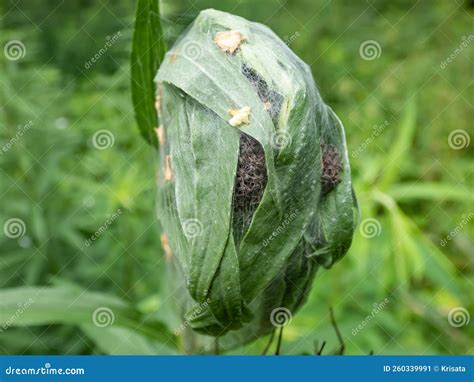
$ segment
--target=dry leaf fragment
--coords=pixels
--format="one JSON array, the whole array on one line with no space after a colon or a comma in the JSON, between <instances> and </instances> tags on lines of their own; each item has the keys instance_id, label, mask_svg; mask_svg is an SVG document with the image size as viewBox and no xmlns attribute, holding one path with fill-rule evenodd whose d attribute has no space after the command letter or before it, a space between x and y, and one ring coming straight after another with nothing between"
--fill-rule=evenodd
<instances>
[{"instance_id":1,"label":"dry leaf fragment","mask_svg":"<svg viewBox=\"0 0 474 382\"><path fill-rule=\"evenodd\" d=\"M165 181L171 181L173 178L173 173L171 165L171 157L170 155L166 155L165 160L164 177Z\"/></svg>"},{"instance_id":2,"label":"dry leaf fragment","mask_svg":"<svg viewBox=\"0 0 474 382\"><path fill-rule=\"evenodd\" d=\"M163 145L165 142L165 134L163 125L160 125L159 127L155 129L158 139L160 145Z\"/></svg>"},{"instance_id":3,"label":"dry leaf fragment","mask_svg":"<svg viewBox=\"0 0 474 382\"><path fill-rule=\"evenodd\" d=\"M162 247L165 253L165 259L168 261L170 261L173 255L172 252L171 248L169 244L169 240L167 235L163 233L160 235L160 239Z\"/></svg>"},{"instance_id":4,"label":"dry leaf fragment","mask_svg":"<svg viewBox=\"0 0 474 382\"><path fill-rule=\"evenodd\" d=\"M249 123L250 107L246 106L240 109L231 109L227 112L233 117L228 121L230 125L235 127L240 125L243 123L247 124Z\"/></svg>"},{"instance_id":5,"label":"dry leaf fragment","mask_svg":"<svg viewBox=\"0 0 474 382\"><path fill-rule=\"evenodd\" d=\"M218 45L220 49L226 53L233 54L239 46L246 38L236 31L225 31L223 32L219 32L215 35L214 42Z\"/></svg>"},{"instance_id":6,"label":"dry leaf fragment","mask_svg":"<svg viewBox=\"0 0 474 382\"><path fill-rule=\"evenodd\" d=\"M169 59L170 63L172 63L172 64L176 62L177 57L177 53L176 52L172 52L174 53L170 54Z\"/></svg>"},{"instance_id":7,"label":"dry leaf fragment","mask_svg":"<svg viewBox=\"0 0 474 382\"><path fill-rule=\"evenodd\" d=\"M155 108L158 113L160 113L161 109L161 98L158 94L155 99Z\"/></svg>"}]
</instances>

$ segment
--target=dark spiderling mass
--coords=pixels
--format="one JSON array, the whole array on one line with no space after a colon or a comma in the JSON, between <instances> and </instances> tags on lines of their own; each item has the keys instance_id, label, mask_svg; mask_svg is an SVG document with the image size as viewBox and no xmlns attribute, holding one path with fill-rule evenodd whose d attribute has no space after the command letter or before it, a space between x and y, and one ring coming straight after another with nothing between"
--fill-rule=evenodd
<instances>
[{"instance_id":1,"label":"dark spiderling mass","mask_svg":"<svg viewBox=\"0 0 474 382\"><path fill-rule=\"evenodd\" d=\"M262 147L258 141L246 134L241 134L240 139L240 147L237 170L237 174L234 189L234 194L233 198L234 208L242 210L258 206L261 199L267 182L267 178L264 152Z\"/></svg>"},{"instance_id":2,"label":"dark spiderling mass","mask_svg":"<svg viewBox=\"0 0 474 382\"><path fill-rule=\"evenodd\" d=\"M233 202L234 216L234 235L237 242L243 235L250 224L254 213L258 206L262 198L267 182L267 178L265 158L265 154L262 147L258 141L249 135L242 133L240 136L240 144L236 178L234 186ZM245 64L243 64L241 69L243 74L255 90L264 107L270 115L274 124L276 125L283 100L282 96L271 89L267 83L256 71Z\"/></svg>"},{"instance_id":3,"label":"dark spiderling mass","mask_svg":"<svg viewBox=\"0 0 474 382\"><path fill-rule=\"evenodd\" d=\"M334 189L335 187L341 180L340 174L342 169L342 165L340 156L337 149L335 145L329 144L325 144L321 144L322 156L322 171L321 180L322 194L324 195Z\"/></svg>"},{"instance_id":4,"label":"dark spiderling mass","mask_svg":"<svg viewBox=\"0 0 474 382\"><path fill-rule=\"evenodd\" d=\"M278 121L278 117L283 101L283 97L278 93L270 89L267 83L256 71L245 64L243 64L241 69L243 74L255 89L261 101L265 103L268 111L273 122L276 125Z\"/></svg>"},{"instance_id":5,"label":"dark spiderling mass","mask_svg":"<svg viewBox=\"0 0 474 382\"><path fill-rule=\"evenodd\" d=\"M259 97L264 102L268 100L269 96L270 90L267 83L260 77L256 71L245 64L242 64L242 73L256 89Z\"/></svg>"},{"instance_id":6,"label":"dark spiderling mass","mask_svg":"<svg viewBox=\"0 0 474 382\"><path fill-rule=\"evenodd\" d=\"M240 145L236 177L234 186L233 203L233 229L234 239L238 244L250 225L253 216L262 198L267 182L267 177L264 152L262 147L259 142L250 136L243 133L240 136Z\"/></svg>"},{"instance_id":7,"label":"dark spiderling mass","mask_svg":"<svg viewBox=\"0 0 474 382\"><path fill-rule=\"evenodd\" d=\"M234 209L239 210L254 210L259 203L266 185L267 179L264 151L259 142L250 136L242 133L240 137L240 149L238 161L237 174L234 189ZM254 88L262 102L268 103L268 111L273 119L277 119L282 103L283 97L269 88L267 82L253 69L244 63L242 66L242 73Z\"/></svg>"}]
</instances>

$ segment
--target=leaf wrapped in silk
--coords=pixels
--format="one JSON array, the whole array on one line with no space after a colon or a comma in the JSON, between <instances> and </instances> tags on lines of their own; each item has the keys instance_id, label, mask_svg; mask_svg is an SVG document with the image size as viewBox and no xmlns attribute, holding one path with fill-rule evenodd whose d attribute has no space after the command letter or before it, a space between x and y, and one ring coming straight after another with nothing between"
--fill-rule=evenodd
<instances>
[{"instance_id":1,"label":"leaf wrapped in silk","mask_svg":"<svg viewBox=\"0 0 474 382\"><path fill-rule=\"evenodd\" d=\"M162 240L176 272L176 281L185 295L181 302L185 305L183 321L196 332L220 338L223 344L242 344L269 333L276 328L272 313L281 306L294 314L307 298L314 277L319 267L329 268L347 252L353 236L355 202L343 126L338 117L322 100L309 68L268 27L222 12L207 9L201 13L166 54L157 75L157 106L160 124L157 130L160 146L158 215L163 231Z\"/></svg>"}]
</instances>

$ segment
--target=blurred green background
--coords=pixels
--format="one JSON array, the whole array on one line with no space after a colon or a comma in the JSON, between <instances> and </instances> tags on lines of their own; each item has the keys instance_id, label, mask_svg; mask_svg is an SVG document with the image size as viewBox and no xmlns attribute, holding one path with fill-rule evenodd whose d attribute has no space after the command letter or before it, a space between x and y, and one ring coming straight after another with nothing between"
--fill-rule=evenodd
<instances>
[{"instance_id":1,"label":"blurred green background","mask_svg":"<svg viewBox=\"0 0 474 382\"><path fill-rule=\"evenodd\" d=\"M348 255L330 270L318 273L308 302L284 330L282 354L314 353L315 342L327 341L328 352L339 345L327 309L332 305L349 354L474 354L474 297L474 238L472 120L473 6L467 2L453 2L371 0L354 2L320 0L226 1L195 1L183 18L189 18L207 4L267 24L310 66L325 101L335 110L345 125L355 188L361 208L361 222ZM63 354L176 353L154 319L167 321L166 262L160 244L155 208L155 150L144 143L135 124L130 95L129 65L135 2L99 0L49 1L1 0L1 38L0 81L0 354ZM88 304L92 302L116 311L123 308L130 320L121 320L116 313L114 325L93 325ZM259 354L267 341L263 340L236 350L236 354ZM165 12L174 12L177 2L168 2ZM79 296L80 306L71 307L71 296ZM170 331L182 324L169 322Z\"/></svg>"}]
</instances>

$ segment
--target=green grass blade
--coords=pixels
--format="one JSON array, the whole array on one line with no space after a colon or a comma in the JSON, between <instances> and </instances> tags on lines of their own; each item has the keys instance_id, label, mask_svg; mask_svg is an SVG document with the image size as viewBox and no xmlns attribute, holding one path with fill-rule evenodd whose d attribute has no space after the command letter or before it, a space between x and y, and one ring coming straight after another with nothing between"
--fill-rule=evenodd
<instances>
[{"instance_id":1,"label":"green grass blade","mask_svg":"<svg viewBox=\"0 0 474 382\"><path fill-rule=\"evenodd\" d=\"M111 327L103 328L98 327L92 324L81 324L81 329L97 346L102 352L108 355L170 355L177 354L176 350L173 350L169 347L152 340L128 328Z\"/></svg>"},{"instance_id":2,"label":"green grass blade","mask_svg":"<svg viewBox=\"0 0 474 382\"><path fill-rule=\"evenodd\" d=\"M453 187L453 185L433 182L424 182L422 183L411 183L397 184L390 188L388 192L395 200L400 201L425 200L431 200L440 201L447 200L455 202L474 202L474 194L468 190L457 187Z\"/></svg>"},{"instance_id":3,"label":"green grass blade","mask_svg":"<svg viewBox=\"0 0 474 382\"><path fill-rule=\"evenodd\" d=\"M6 329L12 326L33 326L53 324L95 324L98 328L113 327L127 328L148 338L159 342L171 348L176 348L176 337L168 331L164 324L155 320L147 320L141 313L128 303L114 296L93 292L85 292L79 289L66 287L22 287L18 288L0 290L0 328Z\"/></svg>"},{"instance_id":4,"label":"green grass blade","mask_svg":"<svg viewBox=\"0 0 474 382\"><path fill-rule=\"evenodd\" d=\"M132 99L135 112L135 118L141 133L145 140L157 148L158 145L157 138L154 130L158 124L156 111L154 106L155 98L155 89L154 78L162 60L165 52L165 48L160 20L159 6L157 0L139 0L137 6L133 39L131 59L131 79Z\"/></svg>"},{"instance_id":5,"label":"green grass blade","mask_svg":"<svg viewBox=\"0 0 474 382\"><path fill-rule=\"evenodd\" d=\"M388 154L385 166L381 168L381 177L379 185L380 189L384 190L395 182L399 176L401 169L400 165L406 157L411 146L416 126L416 121L417 111L415 99L413 97L409 102L406 108L400 124L399 131L395 141L392 146Z\"/></svg>"}]
</instances>

